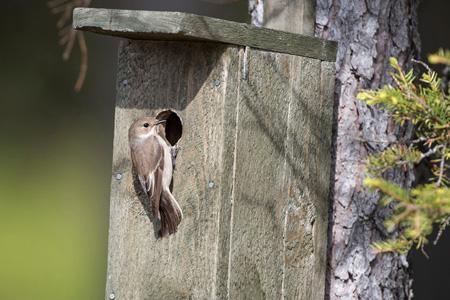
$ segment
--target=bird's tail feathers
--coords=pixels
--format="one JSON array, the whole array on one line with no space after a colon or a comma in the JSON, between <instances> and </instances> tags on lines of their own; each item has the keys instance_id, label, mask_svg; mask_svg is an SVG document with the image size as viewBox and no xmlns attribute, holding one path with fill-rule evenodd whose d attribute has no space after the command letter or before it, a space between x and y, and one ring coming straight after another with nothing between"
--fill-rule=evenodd
<instances>
[{"instance_id":1,"label":"bird's tail feathers","mask_svg":"<svg viewBox=\"0 0 450 300\"><path fill-rule=\"evenodd\" d=\"M161 218L161 227L159 233L159 237L163 238L176 232L179 225L183 217L182 211L178 203L168 189L163 189L160 200L159 210Z\"/></svg>"}]
</instances>

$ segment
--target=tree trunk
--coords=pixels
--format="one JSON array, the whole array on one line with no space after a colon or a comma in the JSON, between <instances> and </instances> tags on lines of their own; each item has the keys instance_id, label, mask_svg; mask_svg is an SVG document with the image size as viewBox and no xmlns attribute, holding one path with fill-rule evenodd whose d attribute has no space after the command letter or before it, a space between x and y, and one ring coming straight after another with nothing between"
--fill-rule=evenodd
<instances>
[{"instance_id":1,"label":"tree trunk","mask_svg":"<svg viewBox=\"0 0 450 300\"><path fill-rule=\"evenodd\" d=\"M400 128L393 123L388 114L367 106L354 98L360 89L376 89L393 82L391 77L388 59L392 56L397 58L401 67L408 69L413 67L411 59L419 57L420 42L418 33L417 10L418 0L386 0L368 1L346 0L317 0L315 36L339 42L336 67L333 156L334 165L332 166L329 223L328 262L326 295L330 299L408 299L413 296L410 287L411 281L407 256L396 253L374 255L369 245L375 240L394 238L395 234L388 234L383 225L383 220L392 209L381 209L377 202L381 196L377 193L370 193L362 184L364 174L360 166L367 154L382 150L387 144L366 143L354 138L373 140L396 140L410 137L413 127ZM410 187L413 177L412 172L398 168L386 176L405 187Z\"/></svg>"},{"instance_id":2,"label":"tree trunk","mask_svg":"<svg viewBox=\"0 0 450 300\"><path fill-rule=\"evenodd\" d=\"M248 0L248 11L250 20L249 21L250 24L258 27L262 27L263 25L264 4L263 0Z\"/></svg>"}]
</instances>

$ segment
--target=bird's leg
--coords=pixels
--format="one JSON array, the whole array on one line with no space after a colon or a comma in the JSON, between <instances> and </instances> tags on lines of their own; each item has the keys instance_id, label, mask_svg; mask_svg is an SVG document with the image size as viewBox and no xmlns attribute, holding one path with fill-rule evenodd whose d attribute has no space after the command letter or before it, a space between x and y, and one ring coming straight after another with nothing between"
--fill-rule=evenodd
<instances>
[{"instance_id":1,"label":"bird's leg","mask_svg":"<svg viewBox=\"0 0 450 300\"><path fill-rule=\"evenodd\" d=\"M175 162L178 151L182 148L178 146L178 143L177 143L171 148L172 160L172 164L174 168L175 166Z\"/></svg>"}]
</instances>

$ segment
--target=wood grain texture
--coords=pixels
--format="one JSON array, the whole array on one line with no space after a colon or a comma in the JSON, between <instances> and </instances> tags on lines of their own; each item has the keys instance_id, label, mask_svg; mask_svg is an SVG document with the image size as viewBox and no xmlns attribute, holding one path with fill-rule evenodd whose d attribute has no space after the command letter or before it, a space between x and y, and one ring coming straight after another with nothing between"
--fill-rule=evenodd
<instances>
[{"instance_id":1,"label":"wood grain texture","mask_svg":"<svg viewBox=\"0 0 450 300\"><path fill-rule=\"evenodd\" d=\"M133 42L125 41L120 45L114 151L113 174L122 173L122 178L119 182L113 176L112 185L110 233L108 267L107 296L113 291L118 299L208 299L215 295L217 265L227 264L227 251L223 254L218 247L227 237L230 204L219 200L230 198L229 184L231 173L220 167L232 165L232 144L221 143L229 132L224 132L224 125L233 122L234 113L227 115L229 106L236 97L225 98L224 92L229 72L237 73L237 66L230 61L231 55L236 56L237 49L218 44L163 42ZM143 195L131 166L129 148L126 139L126 131L133 120L146 115L155 115L169 106L184 120L183 136L179 143L182 148L179 153L173 179L173 194L184 210L184 218L179 230L175 235L165 239L156 239L157 223L152 221L148 199ZM215 86L215 79L221 80L222 86ZM214 182L214 187L209 189L209 182ZM224 147L216 147L218 142Z\"/></svg>"},{"instance_id":2,"label":"wood grain texture","mask_svg":"<svg viewBox=\"0 0 450 300\"><path fill-rule=\"evenodd\" d=\"M333 81L334 63L309 58L218 43L211 43L125 40L120 43L115 126L108 264L106 295L114 293L117 299L323 299L324 291L331 135ZM184 217L177 233L165 239L157 239L158 222L153 220L148 200L142 191L132 168L126 132L133 121L144 116L154 116L169 107L183 119L183 130L173 178L173 194L183 209ZM120 180L115 179L117 174L123 175Z\"/></svg>"},{"instance_id":3,"label":"wood grain texture","mask_svg":"<svg viewBox=\"0 0 450 300\"><path fill-rule=\"evenodd\" d=\"M315 14L315 0L264 0L264 14L263 25L264 27L294 33L310 36L314 36Z\"/></svg>"},{"instance_id":4,"label":"wood grain texture","mask_svg":"<svg viewBox=\"0 0 450 300\"><path fill-rule=\"evenodd\" d=\"M260 49L291 54L335 62L337 43L318 38L258 27L240 23L185 13L173 12L138 11L90 8L75 8L73 15L73 26L77 29L132 39L203 41L212 41L252 47Z\"/></svg>"}]
</instances>

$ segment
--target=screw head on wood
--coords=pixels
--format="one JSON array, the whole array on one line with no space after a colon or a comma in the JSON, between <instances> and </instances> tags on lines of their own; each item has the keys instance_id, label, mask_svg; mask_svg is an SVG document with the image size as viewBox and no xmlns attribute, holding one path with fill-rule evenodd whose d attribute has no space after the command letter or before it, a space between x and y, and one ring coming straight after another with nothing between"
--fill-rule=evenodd
<instances>
[{"instance_id":1,"label":"screw head on wood","mask_svg":"<svg viewBox=\"0 0 450 300\"><path fill-rule=\"evenodd\" d=\"M119 172L118 174L115 175L117 176L115 176L117 180L121 180L122 176Z\"/></svg>"},{"instance_id":2,"label":"screw head on wood","mask_svg":"<svg viewBox=\"0 0 450 300\"><path fill-rule=\"evenodd\" d=\"M127 79L124 79L123 81L123 85L126 86L128 83Z\"/></svg>"},{"instance_id":3,"label":"screw head on wood","mask_svg":"<svg viewBox=\"0 0 450 300\"><path fill-rule=\"evenodd\" d=\"M220 85L220 80L216 79L215 81L215 85L218 86Z\"/></svg>"},{"instance_id":4,"label":"screw head on wood","mask_svg":"<svg viewBox=\"0 0 450 300\"><path fill-rule=\"evenodd\" d=\"M214 184L213 182L209 182L209 188L211 188L215 185Z\"/></svg>"},{"instance_id":5,"label":"screw head on wood","mask_svg":"<svg viewBox=\"0 0 450 300\"><path fill-rule=\"evenodd\" d=\"M109 299L112 300L116 299L115 298L115 294L113 293L112 293L109 295Z\"/></svg>"}]
</instances>

